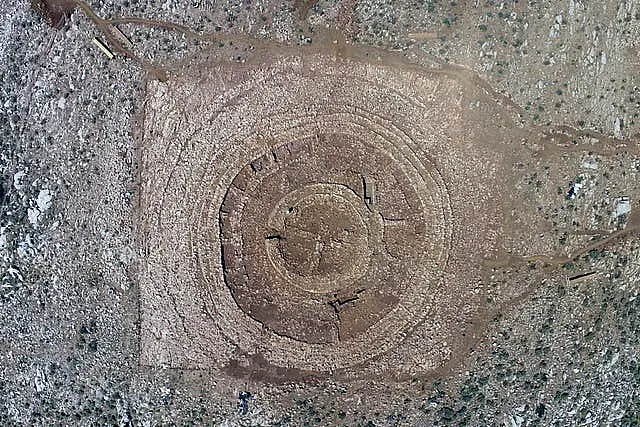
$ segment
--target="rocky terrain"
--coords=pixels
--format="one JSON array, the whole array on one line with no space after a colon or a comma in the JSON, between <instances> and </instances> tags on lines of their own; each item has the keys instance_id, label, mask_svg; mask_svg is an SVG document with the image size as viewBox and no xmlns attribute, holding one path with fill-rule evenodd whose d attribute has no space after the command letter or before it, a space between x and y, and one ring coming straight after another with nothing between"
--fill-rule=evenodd
<instances>
[{"instance_id":1,"label":"rocky terrain","mask_svg":"<svg viewBox=\"0 0 640 427\"><path fill-rule=\"evenodd\" d=\"M2 152L0 163L0 425L486 425L638 425L640 418L639 302L640 268L637 210L640 121L640 5L633 1L400 1L315 1L309 2L241 1L113 0L84 2L59 25L35 10L29 2L19 0L0 4L0 125ZM483 299L473 306L486 315L474 341L456 348L455 367L407 378L367 377L280 378L272 382L243 369L222 372L215 363L199 369L150 357L145 342L143 268L149 259L140 233L141 209L140 197L145 179L145 171L141 117L150 111L150 96L206 60L230 71L242 66L256 68L290 52L339 58L380 58L386 67L420 73L446 70L490 102L472 115L475 125L501 123L492 112L507 110L516 136L512 143L531 154L509 164L503 242L509 253L493 256L477 276ZM93 42L96 37L116 54L111 60ZM114 22L126 39L108 32ZM423 342L425 355L434 350L431 343Z\"/></svg>"}]
</instances>

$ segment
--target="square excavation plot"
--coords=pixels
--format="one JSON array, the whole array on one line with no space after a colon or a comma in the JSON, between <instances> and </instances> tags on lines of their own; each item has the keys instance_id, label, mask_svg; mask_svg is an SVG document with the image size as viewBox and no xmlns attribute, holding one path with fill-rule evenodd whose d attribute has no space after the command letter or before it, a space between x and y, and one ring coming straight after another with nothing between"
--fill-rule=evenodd
<instances>
[{"instance_id":1,"label":"square excavation plot","mask_svg":"<svg viewBox=\"0 0 640 427\"><path fill-rule=\"evenodd\" d=\"M141 156L140 234L146 252L140 273L141 301L141 364L185 368L204 368L263 378L321 376L348 379L374 375L398 378L425 374L451 366L464 352L482 312L479 283L480 261L495 251L502 207L496 189L504 179L500 169L510 137L507 122L476 89L462 84L453 75L319 56L285 56L255 65L220 65L164 83L149 82Z\"/></svg>"}]
</instances>

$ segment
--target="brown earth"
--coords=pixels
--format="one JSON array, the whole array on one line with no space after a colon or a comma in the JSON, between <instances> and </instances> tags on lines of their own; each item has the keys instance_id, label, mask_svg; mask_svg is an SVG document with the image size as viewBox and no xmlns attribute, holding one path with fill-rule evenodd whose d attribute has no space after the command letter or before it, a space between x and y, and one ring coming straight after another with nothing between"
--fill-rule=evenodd
<instances>
[{"instance_id":1,"label":"brown earth","mask_svg":"<svg viewBox=\"0 0 640 427\"><path fill-rule=\"evenodd\" d=\"M31 7L33 9L44 17L48 24L56 28L61 28L76 7L76 0L31 0Z\"/></svg>"}]
</instances>

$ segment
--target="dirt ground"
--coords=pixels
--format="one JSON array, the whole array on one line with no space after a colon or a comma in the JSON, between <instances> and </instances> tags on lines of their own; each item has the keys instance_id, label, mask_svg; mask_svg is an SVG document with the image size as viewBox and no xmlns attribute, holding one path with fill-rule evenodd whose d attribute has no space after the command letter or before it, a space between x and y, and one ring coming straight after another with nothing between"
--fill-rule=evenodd
<instances>
[{"instance_id":1,"label":"dirt ground","mask_svg":"<svg viewBox=\"0 0 640 427\"><path fill-rule=\"evenodd\" d=\"M637 425L640 421L639 301L640 275L640 121L640 4L634 1L565 2L243 1L108 0L82 3L64 20L70 1L57 14L44 9L55 2L17 1L0 5L0 129L2 140L0 200L0 423L4 425L507 425ZM115 56L111 59L95 44L94 37Z\"/></svg>"}]
</instances>

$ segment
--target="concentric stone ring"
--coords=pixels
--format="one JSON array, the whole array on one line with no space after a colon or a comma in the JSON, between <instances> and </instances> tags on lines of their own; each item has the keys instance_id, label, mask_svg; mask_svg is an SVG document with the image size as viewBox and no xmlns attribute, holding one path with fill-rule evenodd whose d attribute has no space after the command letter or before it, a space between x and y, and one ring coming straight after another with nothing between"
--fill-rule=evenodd
<instances>
[{"instance_id":1,"label":"concentric stone ring","mask_svg":"<svg viewBox=\"0 0 640 427\"><path fill-rule=\"evenodd\" d=\"M299 137L256 154L232 179L221 204L219 218L222 263L225 283L239 309L278 336L292 339L304 345L329 345L349 347L364 340L381 325L401 319L416 321L423 312L405 313L403 301L417 297L412 282L418 274L422 288L438 281L439 253L428 245L446 239L445 209L439 187L423 163L402 151L410 152L397 139L383 140L379 135L368 140L348 131L352 125L336 127L344 132Z\"/></svg>"},{"instance_id":2,"label":"concentric stone ring","mask_svg":"<svg viewBox=\"0 0 640 427\"><path fill-rule=\"evenodd\" d=\"M270 260L275 270L292 285L311 293L324 294L336 293L365 274L368 266L372 250L369 240L380 239L382 229L373 211L369 210L360 196L347 186L336 184L311 184L299 190L294 190L283 198L269 216L267 226L271 230L265 240Z\"/></svg>"},{"instance_id":3,"label":"concentric stone ring","mask_svg":"<svg viewBox=\"0 0 640 427\"><path fill-rule=\"evenodd\" d=\"M269 376L287 377L292 372L354 376L392 371L400 375L424 374L445 365L466 342L465 334L480 308L480 262L496 248L502 212L494 190L501 181L496 141L510 138L507 129L478 121L469 106L477 106L478 95L444 73L431 73L317 55L306 57L285 56L264 66L217 67L197 78L188 76L165 84L151 84L145 119L145 145L141 155L141 236L147 252L141 277L143 324L143 358L147 363L235 370L257 369Z\"/></svg>"}]
</instances>

